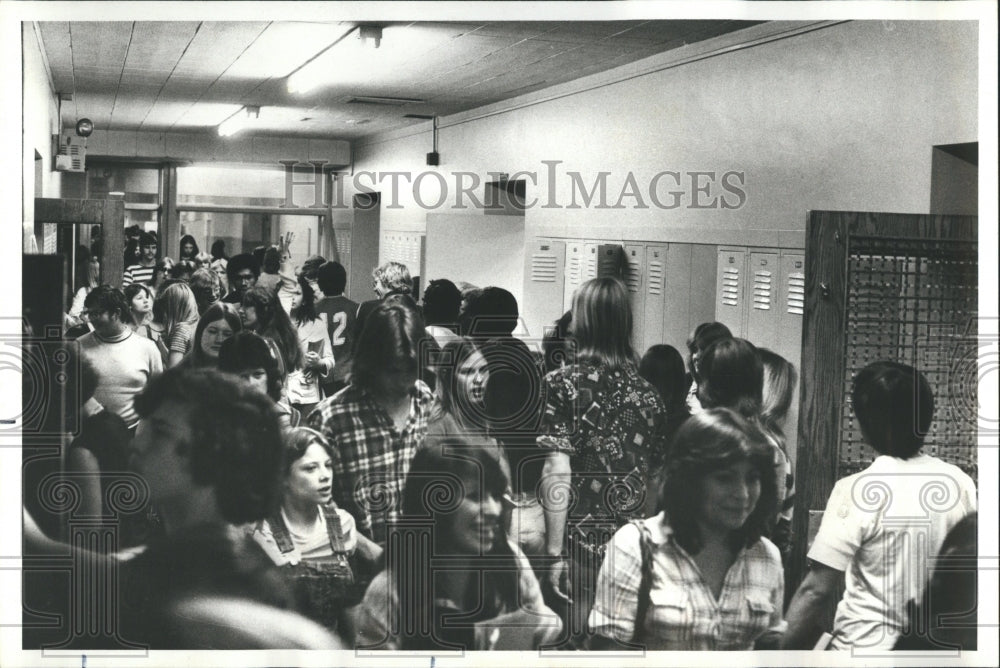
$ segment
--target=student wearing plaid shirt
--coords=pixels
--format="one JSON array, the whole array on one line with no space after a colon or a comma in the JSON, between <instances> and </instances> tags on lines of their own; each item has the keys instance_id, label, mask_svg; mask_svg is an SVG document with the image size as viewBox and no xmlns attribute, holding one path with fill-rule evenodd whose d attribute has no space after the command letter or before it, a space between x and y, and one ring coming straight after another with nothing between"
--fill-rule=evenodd
<instances>
[{"instance_id":1,"label":"student wearing plaid shirt","mask_svg":"<svg viewBox=\"0 0 1000 668\"><path fill-rule=\"evenodd\" d=\"M308 418L308 425L324 434L333 447L333 500L355 518L359 532L384 547L386 537L386 525L399 517L401 489L413 457L425 440L433 396L428 386L418 378L421 352L426 336L420 314L402 304L380 304L367 318L361 336L357 339L350 386L321 402Z\"/></svg>"},{"instance_id":2,"label":"student wearing plaid shirt","mask_svg":"<svg viewBox=\"0 0 1000 668\"><path fill-rule=\"evenodd\" d=\"M770 447L762 431L730 409L709 409L689 418L678 430L667 465L667 474L661 498L662 513L621 527L610 542L598 580L596 599L589 618L595 650L633 642L650 650L751 650L758 638L767 632L781 633L784 578L778 549L760 534L776 509L777 489Z\"/></svg>"}]
</instances>

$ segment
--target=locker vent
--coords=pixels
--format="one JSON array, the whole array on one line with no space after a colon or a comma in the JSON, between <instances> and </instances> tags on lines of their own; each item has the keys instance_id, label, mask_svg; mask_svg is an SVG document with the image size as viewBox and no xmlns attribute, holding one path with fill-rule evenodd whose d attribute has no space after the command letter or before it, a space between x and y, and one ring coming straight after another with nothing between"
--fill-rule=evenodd
<instances>
[{"instance_id":1,"label":"locker vent","mask_svg":"<svg viewBox=\"0 0 1000 668\"><path fill-rule=\"evenodd\" d=\"M335 242L336 248L339 254L344 255L350 254L351 249L352 233L350 229L335 229Z\"/></svg>"},{"instance_id":2,"label":"locker vent","mask_svg":"<svg viewBox=\"0 0 1000 668\"><path fill-rule=\"evenodd\" d=\"M648 293L654 295L661 295L663 291L664 279L664 266L661 261L651 260L649 263L649 286Z\"/></svg>"},{"instance_id":3,"label":"locker vent","mask_svg":"<svg viewBox=\"0 0 1000 668\"><path fill-rule=\"evenodd\" d=\"M567 274L570 285L577 286L582 283L582 259L579 252L579 249L574 247L569 255L567 266Z\"/></svg>"},{"instance_id":4,"label":"locker vent","mask_svg":"<svg viewBox=\"0 0 1000 668\"><path fill-rule=\"evenodd\" d=\"M585 256L583 271L582 282L597 277L598 273L597 245L589 245L585 250Z\"/></svg>"},{"instance_id":5,"label":"locker vent","mask_svg":"<svg viewBox=\"0 0 1000 668\"><path fill-rule=\"evenodd\" d=\"M759 310L770 310L772 298L772 272L765 270L757 270L754 275L753 298L753 308Z\"/></svg>"},{"instance_id":6,"label":"locker vent","mask_svg":"<svg viewBox=\"0 0 1000 668\"><path fill-rule=\"evenodd\" d=\"M624 249L621 245L603 244L598 247L598 260L597 275L603 277L616 277L627 281L626 275L628 271Z\"/></svg>"},{"instance_id":7,"label":"locker vent","mask_svg":"<svg viewBox=\"0 0 1000 668\"><path fill-rule=\"evenodd\" d=\"M641 272L639 263L636 257L631 257L625 269L625 283L628 291L632 293L639 293L641 284Z\"/></svg>"},{"instance_id":8,"label":"locker vent","mask_svg":"<svg viewBox=\"0 0 1000 668\"><path fill-rule=\"evenodd\" d=\"M792 314L803 315L804 309L805 277L803 273L799 272L789 273L787 291L787 312Z\"/></svg>"},{"instance_id":9,"label":"locker vent","mask_svg":"<svg viewBox=\"0 0 1000 668\"><path fill-rule=\"evenodd\" d=\"M531 272L531 280L535 282L556 282L557 278L557 258L551 254L541 253L536 253L532 255Z\"/></svg>"},{"instance_id":10,"label":"locker vent","mask_svg":"<svg viewBox=\"0 0 1000 668\"><path fill-rule=\"evenodd\" d=\"M920 369L935 392L934 419L925 440L923 451L962 468L975 478L977 467L976 445L980 416L977 391L979 357L982 353L974 316L978 309L978 271L976 242L862 237L851 237L848 249L845 368L842 404L838 477L859 471L873 460L875 452L864 443L851 406L850 393L855 374L869 363L881 360L899 361Z\"/></svg>"},{"instance_id":11,"label":"locker vent","mask_svg":"<svg viewBox=\"0 0 1000 668\"><path fill-rule=\"evenodd\" d=\"M729 306L737 306L739 302L740 289L740 270L735 267L726 267L723 269L722 286L722 304Z\"/></svg>"}]
</instances>

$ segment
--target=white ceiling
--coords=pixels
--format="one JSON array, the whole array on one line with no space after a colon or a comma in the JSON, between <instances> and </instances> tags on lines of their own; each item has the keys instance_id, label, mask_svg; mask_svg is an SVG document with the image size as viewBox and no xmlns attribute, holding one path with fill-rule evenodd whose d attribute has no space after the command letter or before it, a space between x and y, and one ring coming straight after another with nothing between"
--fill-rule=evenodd
<instances>
[{"instance_id":1,"label":"white ceiling","mask_svg":"<svg viewBox=\"0 0 1000 668\"><path fill-rule=\"evenodd\" d=\"M383 23L382 48L357 54L356 23L260 22L42 22L38 23L56 90L63 95L62 121L70 126L83 116L91 119L100 130L207 132L245 105L261 105L260 122L254 130L273 136L317 137L348 140L421 122L403 115L442 116L485 105L632 62L648 56L752 25L743 21L663 20L659 21L437 23ZM323 85L299 96L287 92L285 77L331 46L329 75ZM400 106L347 103L355 95L420 99Z\"/></svg>"}]
</instances>

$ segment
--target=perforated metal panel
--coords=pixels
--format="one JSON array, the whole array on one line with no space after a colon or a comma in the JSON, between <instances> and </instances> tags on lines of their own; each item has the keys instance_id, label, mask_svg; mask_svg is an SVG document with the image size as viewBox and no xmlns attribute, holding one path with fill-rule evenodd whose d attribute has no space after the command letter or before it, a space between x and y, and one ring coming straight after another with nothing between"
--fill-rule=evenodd
<instances>
[{"instance_id":1,"label":"perforated metal panel","mask_svg":"<svg viewBox=\"0 0 1000 668\"><path fill-rule=\"evenodd\" d=\"M912 365L924 372L935 394L935 416L923 451L956 465L976 477L976 420L968 414L970 401L975 405L975 387L965 382L969 377L962 364L975 363L977 348L975 321L978 300L977 251L974 241L897 239L851 236L848 251L846 315L845 369L841 421L841 440L838 475L842 477L866 467L876 455L862 440L849 398L854 375L871 361L890 360Z\"/></svg>"}]
</instances>

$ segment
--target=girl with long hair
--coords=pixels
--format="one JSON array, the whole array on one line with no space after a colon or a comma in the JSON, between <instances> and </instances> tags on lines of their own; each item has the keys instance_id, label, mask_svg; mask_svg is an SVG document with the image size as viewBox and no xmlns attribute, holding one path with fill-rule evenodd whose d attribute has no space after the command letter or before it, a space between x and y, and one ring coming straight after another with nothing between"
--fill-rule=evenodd
<instances>
[{"instance_id":1,"label":"girl with long hair","mask_svg":"<svg viewBox=\"0 0 1000 668\"><path fill-rule=\"evenodd\" d=\"M698 397L702 408L726 407L733 410L759 427L767 437L767 442L771 445L776 479L780 481L778 488L779 507L784 507L787 489L785 482L791 474L790 462L784 450L784 440L771 431L762 419L762 406L764 386L764 366L758 349L749 341L739 338L722 338L711 345L702 353L698 366L699 372ZM784 554L791 548L788 542L790 537L786 530L781 537L773 533L780 517L775 514L768 527L768 534ZM790 505L786 512L791 512Z\"/></svg>"},{"instance_id":2,"label":"girl with long hair","mask_svg":"<svg viewBox=\"0 0 1000 668\"><path fill-rule=\"evenodd\" d=\"M153 321L153 313L154 295L152 290L149 286L139 283L134 283L125 287L123 291L129 304L130 326L135 331Z\"/></svg>"},{"instance_id":3,"label":"girl with long hair","mask_svg":"<svg viewBox=\"0 0 1000 668\"><path fill-rule=\"evenodd\" d=\"M471 650L507 649L536 650L556 637L562 626L557 616L545 606L535 575L522 552L507 539L503 518L504 493L509 483L495 458L479 446L460 439L449 439L417 451L406 477L401 506L402 523L393 526L387 550L386 567L370 584L359 611L357 646L391 650L466 649ZM441 570L441 563L447 562L447 571Z\"/></svg>"},{"instance_id":4,"label":"girl with long hair","mask_svg":"<svg viewBox=\"0 0 1000 668\"><path fill-rule=\"evenodd\" d=\"M100 284L100 259L97 255L93 255L86 246L80 245L77 249L75 274L72 303L68 312L69 324L78 324L82 322L81 314L83 310L84 301L91 290Z\"/></svg>"},{"instance_id":5,"label":"girl with long hair","mask_svg":"<svg viewBox=\"0 0 1000 668\"><path fill-rule=\"evenodd\" d=\"M639 374L657 389L664 403L667 413L668 433L672 435L690 414L686 401L687 389L684 361L677 349L672 346L664 344L658 344L650 347L643 356L639 365Z\"/></svg>"},{"instance_id":6,"label":"girl with long hair","mask_svg":"<svg viewBox=\"0 0 1000 668\"><path fill-rule=\"evenodd\" d=\"M179 250L178 261L189 261L194 262L199 253L199 248L195 239L192 235L188 234L183 236L180 240L179 245Z\"/></svg>"},{"instance_id":7,"label":"girl with long hair","mask_svg":"<svg viewBox=\"0 0 1000 668\"><path fill-rule=\"evenodd\" d=\"M688 391L686 402L690 413L696 413L702 409L697 396L698 382L698 371L699 359L705 350L718 340L732 338L732 334L728 327L722 323L713 321L699 324L691 333L686 343L688 350Z\"/></svg>"},{"instance_id":8,"label":"girl with long hair","mask_svg":"<svg viewBox=\"0 0 1000 668\"><path fill-rule=\"evenodd\" d=\"M571 320L577 351L573 363L549 373L544 380L545 405L537 445L548 450L539 487L545 518L547 555L557 559L545 579L554 596L570 604L568 613L577 636L570 638L571 646L580 644L597 574L610 533L597 525L614 529L651 511L659 465L666 453L666 411L657 390L638 375L635 354L630 344L633 322L626 288L618 279L605 277L588 280L574 293ZM576 504L570 509L566 489L573 487Z\"/></svg>"},{"instance_id":9,"label":"girl with long hair","mask_svg":"<svg viewBox=\"0 0 1000 668\"><path fill-rule=\"evenodd\" d=\"M153 342L159 351L164 364L170 355L165 341L166 327L164 323L163 302L158 308L153 289L147 285L140 283L132 283L124 288L124 293L129 306L129 313L128 324L135 332Z\"/></svg>"},{"instance_id":10,"label":"girl with long hair","mask_svg":"<svg viewBox=\"0 0 1000 668\"><path fill-rule=\"evenodd\" d=\"M190 352L183 360L182 365L201 368L206 367L218 368L219 352L223 342L242 330L242 323L238 312L234 306L221 302L214 302L199 319L194 335L194 344Z\"/></svg>"},{"instance_id":11,"label":"girl with long hair","mask_svg":"<svg viewBox=\"0 0 1000 668\"><path fill-rule=\"evenodd\" d=\"M154 318L164 326L166 345L168 353L165 362L166 369L175 366L191 351L194 331L198 321L198 310L195 297L188 284L180 282L169 285L159 292L154 303Z\"/></svg>"},{"instance_id":12,"label":"girl with long hair","mask_svg":"<svg viewBox=\"0 0 1000 668\"><path fill-rule=\"evenodd\" d=\"M288 400L306 415L325 396L320 385L328 377L334 366L333 350L326 323L318 316L315 306L315 293L304 275L300 275L292 295L291 310L291 317L295 324L302 361L301 366L290 371L286 384Z\"/></svg>"},{"instance_id":13,"label":"girl with long hair","mask_svg":"<svg viewBox=\"0 0 1000 668\"><path fill-rule=\"evenodd\" d=\"M435 353L439 362L432 367L435 377L435 395L437 399L428 419L427 436L429 443L441 438L458 437L470 439L481 445L497 459L505 475L510 479L511 473L509 460L497 441L488 435L488 424L484 413L483 392L488 376L486 360L473 341L464 337L457 337Z\"/></svg>"},{"instance_id":14,"label":"girl with long hair","mask_svg":"<svg viewBox=\"0 0 1000 668\"><path fill-rule=\"evenodd\" d=\"M304 359L298 343L298 335L287 314L284 310L273 292L265 288L256 286L247 290L242 298L240 311L245 329L252 331L271 341L280 355L282 373L287 374L289 370L300 368Z\"/></svg>"},{"instance_id":15,"label":"girl with long hair","mask_svg":"<svg viewBox=\"0 0 1000 668\"><path fill-rule=\"evenodd\" d=\"M598 650L629 643L650 650L751 650L756 640L769 631L780 632L784 626L782 613L784 578L778 550L763 534L776 508L777 491L769 443L757 426L730 409L705 409L687 420L678 430L667 463L660 514L623 526L612 539L598 579L598 594L588 621L595 635L590 647Z\"/></svg>"},{"instance_id":16,"label":"girl with long hair","mask_svg":"<svg viewBox=\"0 0 1000 668\"><path fill-rule=\"evenodd\" d=\"M797 381L797 373L793 364L778 354L766 348L758 348L764 371L764 377L760 419L766 431L776 442L783 455L787 465L784 477L779 477L779 496L783 496L772 538L782 551L783 560L787 561L792 541L791 528L795 497L794 478L791 462L787 454L786 420L792 402Z\"/></svg>"}]
</instances>

